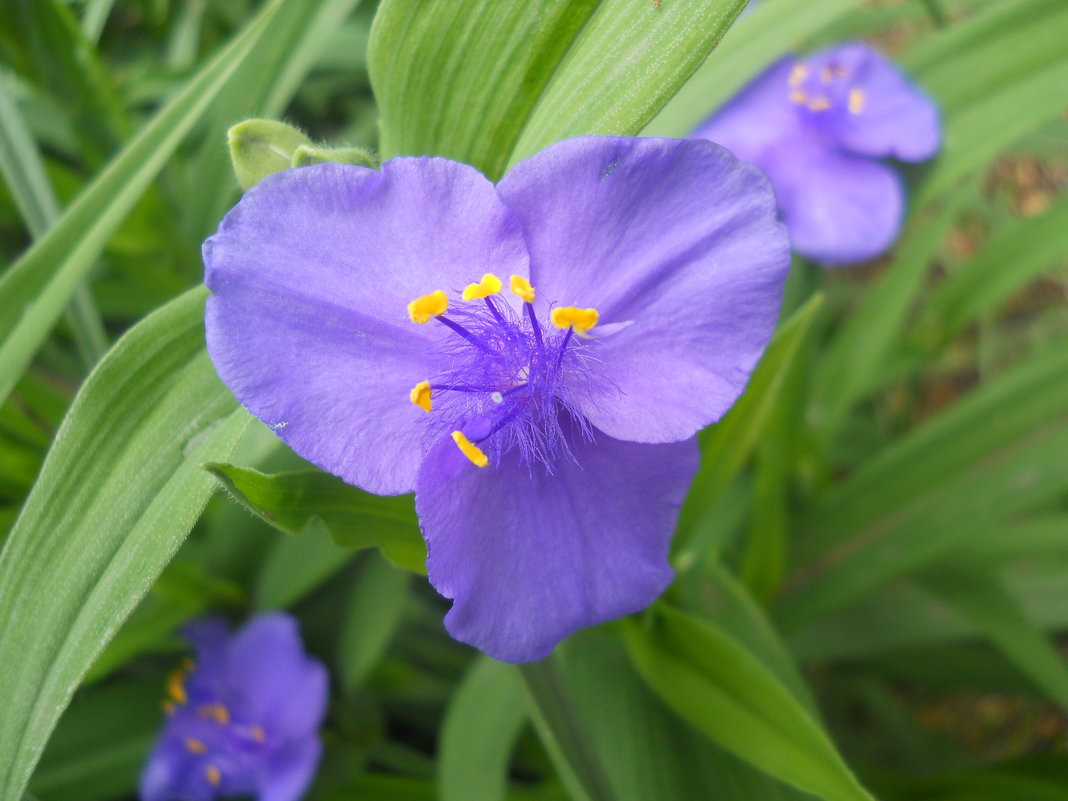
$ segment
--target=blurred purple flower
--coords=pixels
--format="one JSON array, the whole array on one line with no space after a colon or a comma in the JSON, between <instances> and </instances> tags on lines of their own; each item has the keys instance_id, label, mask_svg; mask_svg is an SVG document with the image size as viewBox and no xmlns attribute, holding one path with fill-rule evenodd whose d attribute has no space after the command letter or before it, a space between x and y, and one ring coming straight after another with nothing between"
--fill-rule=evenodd
<instances>
[{"instance_id":1,"label":"blurred purple flower","mask_svg":"<svg viewBox=\"0 0 1068 801\"><path fill-rule=\"evenodd\" d=\"M759 165L771 178L794 249L807 258L829 265L848 264L875 257L890 247L898 234L903 216L904 190L896 170L879 159L917 162L933 157L940 145L939 112L931 99L912 83L890 62L862 43L850 43L819 52L805 59L789 55L772 66L698 128L692 135L728 146L739 158Z\"/></svg>"},{"instance_id":2,"label":"blurred purple flower","mask_svg":"<svg viewBox=\"0 0 1068 801\"><path fill-rule=\"evenodd\" d=\"M589 137L563 141L516 165L496 187L469 165L438 158L397 158L375 170L327 164L279 173L248 192L205 245L208 348L215 365L238 399L304 457L361 488L384 495L416 491L416 506L429 548L428 578L454 604L445 621L451 635L507 662L545 657L560 640L576 629L645 608L672 580L667 550L680 506L698 464L695 432L719 418L741 393L774 328L789 253L770 187L760 172L711 142Z\"/></svg>"},{"instance_id":3,"label":"blurred purple flower","mask_svg":"<svg viewBox=\"0 0 1068 801\"><path fill-rule=\"evenodd\" d=\"M231 637L220 620L202 620L187 627L186 634L196 647L197 656L171 675L168 683L167 724L141 776L141 801L201 801L230 796L255 796L261 801L295 801L301 797L314 775L322 748L317 731L324 715L328 692L328 677L323 664L305 655L295 620L286 614L262 614Z\"/></svg>"}]
</instances>

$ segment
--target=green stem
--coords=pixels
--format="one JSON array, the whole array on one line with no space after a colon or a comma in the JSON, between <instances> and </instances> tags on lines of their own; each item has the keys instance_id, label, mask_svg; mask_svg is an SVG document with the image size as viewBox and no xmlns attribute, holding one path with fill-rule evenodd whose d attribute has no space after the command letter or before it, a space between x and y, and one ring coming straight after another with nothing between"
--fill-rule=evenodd
<instances>
[{"instance_id":1,"label":"green stem","mask_svg":"<svg viewBox=\"0 0 1068 801\"><path fill-rule=\"evenodd\" d=\"M945 14L937 0L921 0L936 27L944 29L947 25Z\"/></svg>"},{"instance_id":2,"label":"green stem","mask_svg":"<svg viewBox=\"0 0 1068 801\"><path fill-rule=\"evenodd\" d=\"M541 661L522 664L518 666L527 694L532 718L537 732L556 768L564 785L574 801L615 801L616 797L603 770L565 684L563 676L553 657Z\"/></svg>"}]
</instances>

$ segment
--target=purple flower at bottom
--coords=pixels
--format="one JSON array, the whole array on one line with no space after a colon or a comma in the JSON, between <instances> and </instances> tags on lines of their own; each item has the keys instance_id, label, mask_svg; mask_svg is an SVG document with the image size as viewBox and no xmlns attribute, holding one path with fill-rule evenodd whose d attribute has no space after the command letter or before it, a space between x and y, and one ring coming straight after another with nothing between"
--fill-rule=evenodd
<instances>
[{"instance_id":1,"label":"purple flower at bottom","mask_svg":"<svg viewBox=\"0 0 1068 801\"><path fill-rule=\"evenodd\" d=\"M692 136L713 141L731 149L739 158L759 165L771 178L794 249L807 258L829 265L848 264L875 257L889 248L901 230L905 194L897 171L881 159L917 162L933 157L941 144L938 107L891 63L866 45L851 42L803 58L788 55L769 68L697 129Z\"/></svg>"},{"instance_id":2,"label":"purple flower at bottom","mask_svg":"<svg viewBox=\"0 0 1068 801\"><path fill-rule=\"evenodd\" d=\"M208 801L217 797L255 796L261 801L295 801L301 797L315 773L321 750L318 730L324 714L328 695L328 676L323 665L305 654L295 620L286 614L277 613L258 616L232 637L221 620L203 620L186 627L186 635L196 647L196 657L171 675L168 682L168 721L141 775L140 801Z\"/></svg>"},{"instance_id":3,"label":"purple flower at bottom","mask_svg":"<svg viewBox=\"0 0 1068 801\"><path fill-rule=\"evenodd\" d=\"M495 186L469 165L438 158L397 158L374 169L326 164L277 173L248 192L205 244L208 349L219 373L241 402L301 455L356 486L380 494L414 493L427 548L429 581L454 604L444 623L451 634L504 662L540 659L573 630L645 608L672 581L667 549L681 503L699 462L694 433L720 417L741 393L774 328L790 252L764 175L713 143L680 140L585 137L558 143L517 165Z\"/></svg>"}]
</instances>

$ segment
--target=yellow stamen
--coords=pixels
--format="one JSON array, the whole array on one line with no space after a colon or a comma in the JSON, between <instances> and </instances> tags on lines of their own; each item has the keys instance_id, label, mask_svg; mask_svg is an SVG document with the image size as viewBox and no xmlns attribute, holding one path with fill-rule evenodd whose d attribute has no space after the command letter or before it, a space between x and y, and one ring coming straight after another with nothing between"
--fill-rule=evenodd
<instances>
[{"instance_id":1,"label":"yellow stamen","mask_svg":"<svg viewBox=\"0 0 1068 801\"><path fill-rule=\"evenodd\" d=\"M864 90L861 88L853 88L850 92L848 102L848 106L849 112L855 115L861 113L865 105L866 97Z\"/></svg>"},{"instance_id":2,"label":"yellow stamen","mask_svg":"<svg viewBox=\"0 0 1068 801\"><path fill-rule=\"evenodd\" d=\"M521 277L513 274L510 279L509 288L513 293L521 298L524 302L533 304L535 298L535 290L527 279Z\"/></svg>"},{"instance_id":3,"label":"yellow stamen","mask_svg":"<svg viewBox=\"0 0 1068 801\"><path fill-rule=\"evenodd\" d=\"M432 411L431 387L429 381L420 381L410 392L410 399L412 403L428 412Z\"/></svg>"},{"instance_id":4,"label":"yellow stamen","mask_svg":"<svg viewBox=\"0 0 1068 801\"><path fill-rule=\"evenodd\" d=\"M788 85L792 88L798 88L804 81L808 74L808 69L806 65L798 62L793 68L788 79Z\"/></svg>"},{"instance_id":5,"label":"yellow stamen","mask_svg":"<svg viewBox=\"0 0 1068 801\"><path fill-rule=\"evenodd\" d=\"M185 670L179 669L169 674L166 687L168 695L176 702L180 705L184 705L187 701L187 697L184 686Z\"/></svg>"},{"instance_id":6,"label":"yellow stamen","mask_svg":"<svg viewBox=\"0 0 1068 801\"><path fill-rule=\"evenodd\" d=\"M469 284L464 290L462 294L462 300L467 301L485 298L500 292L502 288L502 282L497 276L491 273L485 273L480 282Z\"/></svg>"},{"instance_id":7,"label":"yellow stamen","mask_svg":"<svg viewBox=\"0 0 1068 801\"><path fill-rule=\"evenodd\" d=\"M551 310L551 321L556 328L564 329L572 327L581 335L598 324L599 314L597 310L592 308L583 309L575 307L558 307Z\"/></svg>"},{"instance_id":8,"label":"yellow stamen","mask_svg":"<svg viewBox=\"0 0 1068 801\"><path fill-rule=\"evenodd\" d=\"M218 768L212 764L205 767L205 774L208 781L213 787L218 787L221 782L221 774Z\"/></svg>"},{"instance_id":9,"label":"yellow stamen","mask_svg":"<svg viewBox=\"0 0 1068 801\"><path fill-rule=\"evenodd\" d=\"M824 97L820 97L809 102L807 106L811 111L820 112L830 109L832 104L828 98Z\"/></svg>"},{"instance_id":10,"label":"yellow stamen","mask_svg":"<svg viewBox=\"0 0 1068 801\"><path fill-rule=\"evenodd\" d=\"M192 753L197 754L203 754L207 752L207 746L199 739L192 737L186 737L184 740L185 747Z\"/></svg>"},{"instance_id":11,"label":"yellow stamen","mask_svg":"<svg viewBox=\"0 0 1068 801\"><path fill-rule=\"evenodd\" d=\"M266 740L266 734L264 729L258 724L251 724L250 731L252 739L259 743L264 743Z\"/></svg>"},{"instance_id":12,"label":"yellow stamen","mask_svg":"<svg viewBox=\"0 0 1068 801\"><path fill-rule=\"evenodd\" d=\"M198 715L203 718L209 719L213 719L221 725L227 725L230 720L230 715L226 705L219 703L201 705L198 709Z\"/></svg>"},{"instance_id":13,"label":"yellow stamen","mask_svg":"<svg viewBox=\"0 0 1068 801\"><path fill-rule=\"evenodd\" d=\"M804 90L796 89L791 91L789 97L790 101L795 104L802 105L806 103L808 99L808 94Z\"/></svg>"},{"instance_id":14,"label":"yellow stamen","mask_svg":"<svg viewBox=\"0 0 1068 801\"><path fill-rule=\"evenodd\" d=\"M408 314L412 322L423 324L428 322L431 316L438 316L444 313L448 307L448 299L444 291L438 290L430 294L418 297L408 304Z\"/></svg>"},{"instance_id":15,"label":"yellow stamen","mask_svg":"<svg viewBox=\"0 0 1068 801\"><path fill-rule=\"evenodd\" d=\"M488 458L482 450L475 445L460 431L456 429L451 435L454 441L463 454L474 464L481 469L488 464Z\"/></svg>"}]
</instances>

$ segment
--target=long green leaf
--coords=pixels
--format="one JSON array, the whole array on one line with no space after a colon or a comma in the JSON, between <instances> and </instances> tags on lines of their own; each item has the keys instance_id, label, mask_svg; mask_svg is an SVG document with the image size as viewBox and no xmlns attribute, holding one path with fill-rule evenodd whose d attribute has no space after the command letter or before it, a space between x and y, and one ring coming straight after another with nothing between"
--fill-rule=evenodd
<instances>
[{"instance_id":1,"label":"long green leaf","mask_svg":"<svg viewBox=\"0 0 1068 801\"><path fill-rule=\"evenodd\" d=\"M755 657L725 631L691 615L660 606L646 621L625 620L625 640L630 656L642 677L669 707L725 749L784 782L827 801L873 801L839 755L830 739L794 696Z\"/></svg>"},{"instance_id":2,"label":"long green leaf","mask_svg":"<svg viewBox=\"0 0 1068 801\"><path fill-rule=\"evenodd\" d=\"M508 165L559 139L582 134L637 134L708 55L742 7L745 0L711 0L697 4L670 0L661 4L617 0L582 0L570 3L515 3L510 0L478 0L459 6L452 0L385 0L375 18L369 50L369 69L382 116L382 151L385 158L400 154L436 154L472 163L495 180Z\"/></svg>"},{"instance_id":3,"label":"long green leaf","mask_svg":"<svg viewBox=\"0 0 1068 801\"><path fill-rule=\"evenodd\" d=\"M214 488L214 480L199 467L205 460L226 458L251 419L218 379L204 349L202 320L205 291L199 289L182 296L132 329L100 364L79 393L55 440L38 480L0 556L0 617L6 621L0 644L0 695L6 702L0 721L0 800L18 800L49 735L83 675L177 550Z\"/></svg>"},{"instance_id":4,"label":"long green leaf","mask_svg":"<svg viewBox=\"0 0 1068 801\"><path fill-rule=\"evenodd\" d=\"M300 534L309 524L324 525L337 545L347 548L379 547L394 564L416 572L425 572L425 546L420 535L411 496L374 496L319 470L310 470L268 475L253 470L225 464L208 464L207 468L223 485L235 500L272 525L289 534Z\"/></svg>"},{"instance_id":5,"label":"long green leaf","mask_svg":"<svg viewBox=\"0 0 1068 801\"><path fill-rule=\"evenodd\" d=\"M439 741L438 781L440 801L505 801L510 761L519 734L527 719L523 685L514 669L507 665L483 656L474 662L453 696L446 714Z\"/></svg>"},{"instance_id":6,"label":"long green leaf","mask_svg":"<svg viewBox=\"0 0 1068 801\"><path fill-rule=\"evenodd\" d=\"M118 226L189 130L203 115L235 69L254 52L254 48L281 0L273 0L222 53L212 61L180 92L75 200L55 225L0 278L0 308L10 311L0 317L0 402L6 399L19 377L52 328L69 299Z\"/></svg>"}]
</instances>

